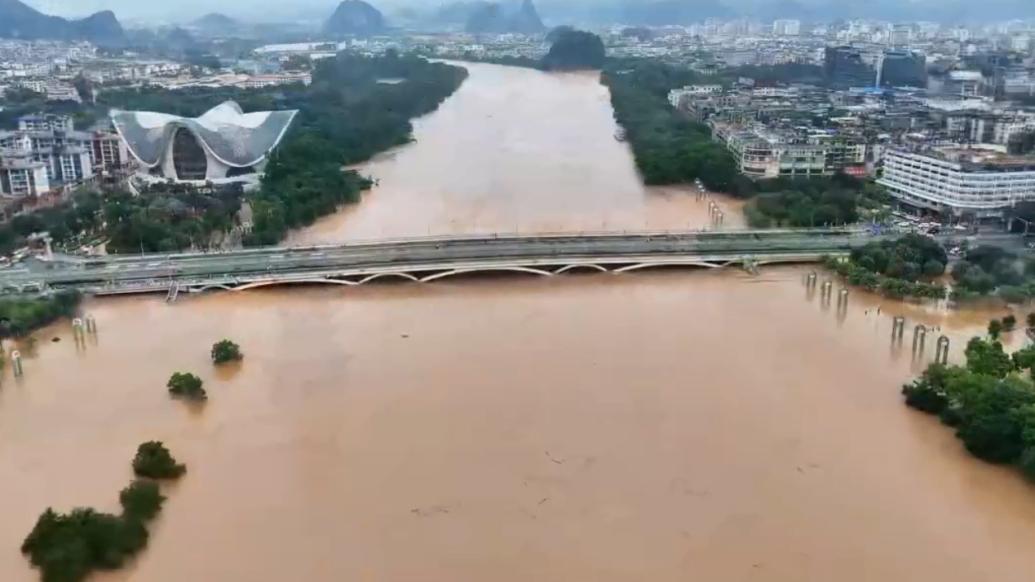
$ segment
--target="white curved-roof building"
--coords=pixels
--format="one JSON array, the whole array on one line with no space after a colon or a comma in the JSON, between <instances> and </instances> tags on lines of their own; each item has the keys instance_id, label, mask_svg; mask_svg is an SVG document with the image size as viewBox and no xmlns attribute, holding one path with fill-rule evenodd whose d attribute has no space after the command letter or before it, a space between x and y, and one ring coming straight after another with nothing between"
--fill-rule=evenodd
<instances>
[{"instance_id":1,"label":"white curved-roof building","mask_svg":"<svg viewBox=\"0 0 1035 582\"><path fill-rule=\"evenodd\" d=\"M194 119L154 112L113 111L111 116L114 126L133 157L146 168L151 176L185 182L204 181L221 182L254 179L261 171L270 152L279 144L297 113L295 110L245 113L236 102L226 101Z\"/></svg>"}]
</instances>

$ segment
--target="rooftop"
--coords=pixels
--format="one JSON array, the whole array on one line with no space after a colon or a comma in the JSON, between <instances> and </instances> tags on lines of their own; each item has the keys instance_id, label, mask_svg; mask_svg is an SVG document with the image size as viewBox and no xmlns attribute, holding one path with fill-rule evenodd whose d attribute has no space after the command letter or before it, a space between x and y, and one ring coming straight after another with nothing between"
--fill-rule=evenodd
<instances>
[{"instance_id":1,"label":"rooftop","mask_svg":"<svg viewBox=\"0 0 1035 582\"><path fill-rule=\"evenodd\" d=\"M1035 155L1011 155L1000 149L995 149L989 146L968 147L956 145L951 146L929 147L920 148L915 153L958 164L968 171L1035 171Z\"/></svg>"},{"instance_id":2,"label":"rooftop","mask_svg":"<svg viewBox=\"0 0 1035 582\"><path fill-rule=\"evenodd\" d=\"M247 167L260 162L280 141L297 112L293 110L244 113L238 104L232 101L227 101L211 109L198 118L187 118L156 112L143 112L113 111L111 116L117 131L126 143L134 157L148 167L154 167L161 163L162 156L179 128L187 129L197 137L207 151L220 161L230 167Z\"/></svg>"}]
</instances>

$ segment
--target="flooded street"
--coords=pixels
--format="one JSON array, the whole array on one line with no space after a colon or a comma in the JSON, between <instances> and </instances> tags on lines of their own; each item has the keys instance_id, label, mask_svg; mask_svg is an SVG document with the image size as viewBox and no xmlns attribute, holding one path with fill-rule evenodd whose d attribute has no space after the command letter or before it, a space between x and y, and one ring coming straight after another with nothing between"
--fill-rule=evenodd
<instances>
[{"instance_id":1,"label":"flooded street","mask_svg":"<svg viewBox=\"0 0 1035 582\"><path fill-rule=\"evenodd\" d=\"M947 428L903 406L898 388L934 355L934 336L915 359L909 341L915 323L940 327L953 341L953 356L1000 311L951 312L898 303L853 291L845 317L802 286L803 267L780 267L753 276L738 270L451 279L429 284L387 284L350 288L292 288L183 297L173 306L156 297L92 300L84 308L98 320L99 336L77 349L67 322L41 332L22 379L4 377L0 393L0 581L38 580L17 548L44 507L117 509L118 490L131 479L129 461L141 441L161 439L189 469L182 481L164 489L168 500L138 561L96 580L161 582L319 580L480 582L591 581L1029 581L1035 569L1035 490L1012 471L973 460ZM440 110L417 123L417 143L386 155L369 165L380 183L363 202L294 235L295 244L453 232L707 226L707 206L692 193L640 187L626 145L616 141L606 92L591 75L560 75L474 64L470 79ZM177 370L204 377L210 400L199 410L168 398L164 382ZM240 342L246 358L238 367L215 370L207 358L211 344L225 337ZM892 315L909 318L904 346L890 345Z\"/></svg>"}]
</instances>

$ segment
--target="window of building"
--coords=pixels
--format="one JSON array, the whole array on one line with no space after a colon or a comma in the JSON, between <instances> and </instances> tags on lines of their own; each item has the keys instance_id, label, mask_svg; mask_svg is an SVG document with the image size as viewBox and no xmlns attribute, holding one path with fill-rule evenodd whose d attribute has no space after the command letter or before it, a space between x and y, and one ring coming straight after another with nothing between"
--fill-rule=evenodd
<instances>
[{"instance_id":1,"label":"window of building","mask_svg":"<svg viewBox=\"0 0 1035 582\"><path fill-rule=\"evenodd\" d=\"M207 173L207 155L195 136L188 130L181 128L177 131L173 141L173 164L178 180L205 180Z\"/></svg>"}]
</instances>

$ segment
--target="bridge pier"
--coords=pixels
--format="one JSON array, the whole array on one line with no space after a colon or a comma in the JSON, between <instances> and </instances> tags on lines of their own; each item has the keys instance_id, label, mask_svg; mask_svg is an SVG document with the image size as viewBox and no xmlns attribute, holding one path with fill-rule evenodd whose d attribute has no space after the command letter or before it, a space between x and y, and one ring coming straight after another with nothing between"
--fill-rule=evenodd
<instances>
[{"instance_id":1,"label":"bridge pier","mask_svg":"<svg viewBox=\"0 0 1035 582\"><path fill-rule=\"evenodd\" d=\"M79 318L72 319L73 336L76 343L82 342L85 338L85 329L83 319Z\"/></svg>"},{"instance_id":2,"label":"bridge pier","mask_svg":"<svg viewBox=\"0 0 1035 582\"><path fill-rule=\"evenodd\" d=\"M177 300L180 288L179 282L173 282L167 293L166 302L169 303L173 303Z\"/></svg>"},{"instance_id":3,"label":"bridge pier","mask_svg":"<svg viewBox=\"0 0 1035 582\"><path fill-rule=\"evenodd\" d=\"M927 332L927 330L925 326L921 324L917 324L914 328L912 344L912 348L914 353L923 351Z\"/></svg>"},{"instance_id":4,"label":"bridge pier","mask_svg":"<svg viewBox=\"0 0 1035 582\"><path fill-rule=\"evenodd\" d=\"M804 283L806 288L810 295L815 289L817 281L817 273L813 271L804 276Z\"/></svg>"},{"instance_id":5,"label":"bridge pier","mask_svg":"<svg viewBox=\"0 0 1035 582\"><path fill-rule=\"evenodd\" d=\"M947 366L950 346L950 340L946 335L941 335L938 340L935 358L935 362Z\"/></svg>"},{"instance_id":6,"label":"bridge pier","mask_svg":"<svg viewBox=\"0 0 1035 582\"><path fill-rule=\"evenodd\" d=\"M13 373L15 377L21 377L23 373L22 357L20 351L16 350L11 352L12 368Z\"/></svg>"},{"instance_id":7,"label":"bridge pier","mask_svg":"<svg viewBox=\"0 0 1035 582\"><path fill-rule=\"evenodd\" d=\"M821 299L824 304L829 304L831 300L832 292L832 282L828 280L823 283L821 289Z\"/></svg>"},{"instance_id":8,"label":"bridge pier","mask_svg":"<svg viewBox=\"0 0 1035 582\"><path fill-rule=\"evenodd\" d=\"M895 316L893 320L892 333L892 339L893 343L901 343L903 337L906 320L901 316Z\"/></svg>"}]
</instances>

